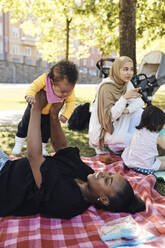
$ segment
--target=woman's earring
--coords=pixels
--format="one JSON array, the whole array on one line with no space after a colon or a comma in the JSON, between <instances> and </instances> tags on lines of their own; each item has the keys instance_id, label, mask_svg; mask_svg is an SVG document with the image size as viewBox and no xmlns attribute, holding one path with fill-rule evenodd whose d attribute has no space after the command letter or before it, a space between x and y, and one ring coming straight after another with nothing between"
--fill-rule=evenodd
<instances>
[{"instance_id":1,"label":"woman's earring","mask_svg":"<svg viewBox=\"0 0 165 248\"><path fill-rule=\"evenodd\" d=\"M101 198L97 198L97 201L101 200L99 199Z\"/></svg>"}]
</instances>

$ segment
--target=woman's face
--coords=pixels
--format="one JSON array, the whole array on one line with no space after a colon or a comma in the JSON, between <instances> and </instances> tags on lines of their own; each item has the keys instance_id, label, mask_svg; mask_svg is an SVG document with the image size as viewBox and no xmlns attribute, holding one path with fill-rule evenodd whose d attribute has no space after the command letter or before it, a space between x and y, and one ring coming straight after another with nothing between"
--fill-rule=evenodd
<instances>
[{"instance_id":1,"label":"woman's face","mask_svg":"<svg viewBox=\"0 0 165 248\"><path fill-rule=\"evenodd\" d=\"M105 195L109 198L115 196L115 194L124 188L126 181L123 177L117 174L115 174L111 175L106 172L96 172L98 173L90 174L88 176L88 186L91 193L92 194L99 198L100 196Z\"/></svg>"},{"instance_id":2,"label":"woman's face","mask_svg":"<svg viewBox=\"0 0 165 248\"><path fill-rule=\"evenodd\" d=\"M53 81L52 83L52 87L54 94L60 98L64 98L68 97L71 93L74 87L74 85L70 84L67 79L64 79L60 81L55 83Z\"/></svg>"},{"instance_id":3,"label":"woman's face","mask_svg":"<svg viewBox=\"0 0 165 248\"><path fill-rule=\"evenodd\" d=\"M131 62L127 62L123 65L124 66L120 68L120 79L125 83L126 83L132 79L134 72L133 63Z\"/></svg>"}]
</instances>

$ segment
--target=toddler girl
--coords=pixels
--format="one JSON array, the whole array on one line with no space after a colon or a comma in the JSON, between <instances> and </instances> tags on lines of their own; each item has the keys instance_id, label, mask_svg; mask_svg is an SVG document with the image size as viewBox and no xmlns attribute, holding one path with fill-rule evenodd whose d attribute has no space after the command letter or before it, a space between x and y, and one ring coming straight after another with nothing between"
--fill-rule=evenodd
<instances>
[{"instance_id":1,"label":"toddler girl","mask_svg":"<svg viewBox=\"0 0 165 248\"><path fill-rule=\"evenodd\" d=\"M34 81L32 83L28 88L26 92L25 98L28 103L28 105L21 120L18 125L18 130L16 134L15 140L16 142L12 152L13 154L17 154L21 153L22 147L26 138L30 118L31 104L35 103L35 97L36 93L43 89L46 91L47 98L48 104L42 109L41 122L42 145L43 155L48 155L47 150L46 152L45 147L50 137L50 118L49 111L51 107L52 103L61 103L61 109L65 102L65 108L59 117L60 121L64 123L69 119L74 109L75 103L74 87L78 78L78 71L75 64L69 61L62 60L57 63L53 66L48 74L44 73Z\"/></svg>"},{"instance_id":2,"label":"toddler girl","mask_svg":"<svg viewBox=\"0 0 165 248\"><path fill-rule=\"evenodd\" d=\"M155 106L151 105L145 108L142 114L141 120L140 124L136 128L136 130L131 139L128 147L125 148L122 154L122 158L126 166L144 174L152 174L158 170L165 170L165 159L162 157L157 157L158 155L157 144L163 149L165 149L165 139L159 135L159 133L165 123L165 114L162 110Z\"/></svg>"}]
</instances>

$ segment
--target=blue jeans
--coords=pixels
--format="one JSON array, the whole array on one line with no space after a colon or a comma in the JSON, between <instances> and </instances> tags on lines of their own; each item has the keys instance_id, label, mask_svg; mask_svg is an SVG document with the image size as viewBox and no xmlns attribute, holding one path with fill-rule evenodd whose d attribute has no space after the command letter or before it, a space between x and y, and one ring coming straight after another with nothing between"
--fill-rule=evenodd
<instances>
[{"instance_id":1,"label":"blue jeans","mask_svg":"<svg viewBox=\"0 0 165 248\"><path fill-rule=\"evenodd\" d=\"M7 155L1 150L0 151L0 171L1 171L5 164L9 159Z\"/></svg>"}]
</instances>

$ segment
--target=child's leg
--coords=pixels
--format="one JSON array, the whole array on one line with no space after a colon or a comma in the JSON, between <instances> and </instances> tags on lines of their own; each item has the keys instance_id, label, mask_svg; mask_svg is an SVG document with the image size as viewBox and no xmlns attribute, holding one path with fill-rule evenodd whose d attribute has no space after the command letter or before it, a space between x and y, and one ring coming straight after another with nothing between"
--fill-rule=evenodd
<instances>
[{"instance_id":1,"label":"child's leg","mask_svg":"<svg viewBox=\"0 0 165 248\"><path fill-rule=\"evenodd\" d=\"M41 114L41 128L42 144L42 153L44 156L48 156L48 152L46 150L46 146L50 137L50 114Z\"/></svg>"},{"instance_id":2,"label":"child's leg","mask_svg":"<svg viewBox=\"0 0 165 248\"><path fill-rule=\"evenodd\" d=\"M41 130L42 142L44 143L48 143L48 141L50 137L50 114L41 114Z\"/></svg>"},{"instance_id":3,"label":"child's leg","mask_svg":"<svg viewBox=\"0 0 165 248\"><path fill-rule=\"evenodd\" d=\"M18 125L18 129L16 135L18 137L23 138L27 137L27 132L30 118L31 106L29 103L25 110L24 115L23 113L22 119L19 123Z\"/></svg>"},{"instance_id":4,"label":"child's leg","mask_svg":"<svg viewBox=\"0 0 165 248\"><path fill-rule=\"evenodd\" d=\"M6 162L10 159L8 157L1 149L0 152L0 171L1 171Z\"/></svg>"},{"instance_id":5,"label":"child's leg","mask_svg":"<svg viewBox=\"0 0 165 248\"><path fill-rule=\"evenodd\" d=\"M26 137L27 136L27 132L30 118L31 105L29 103L27 107L28 108L26 108L21 120L18 125L18 128L15 139L15 145L12 151L13 154L20 154Z\"/></svg>"},{"instance_id":6,"label":"child's leg","mask_svg":"<svg viewBox=\"0 0 165 248\"><path fill-rule=\"evenodd\" d=\"M160 165L159 170L165 170L165 156L162 156L158 157L161 162L161 167Z\"/></svg>"}]
</instances>

